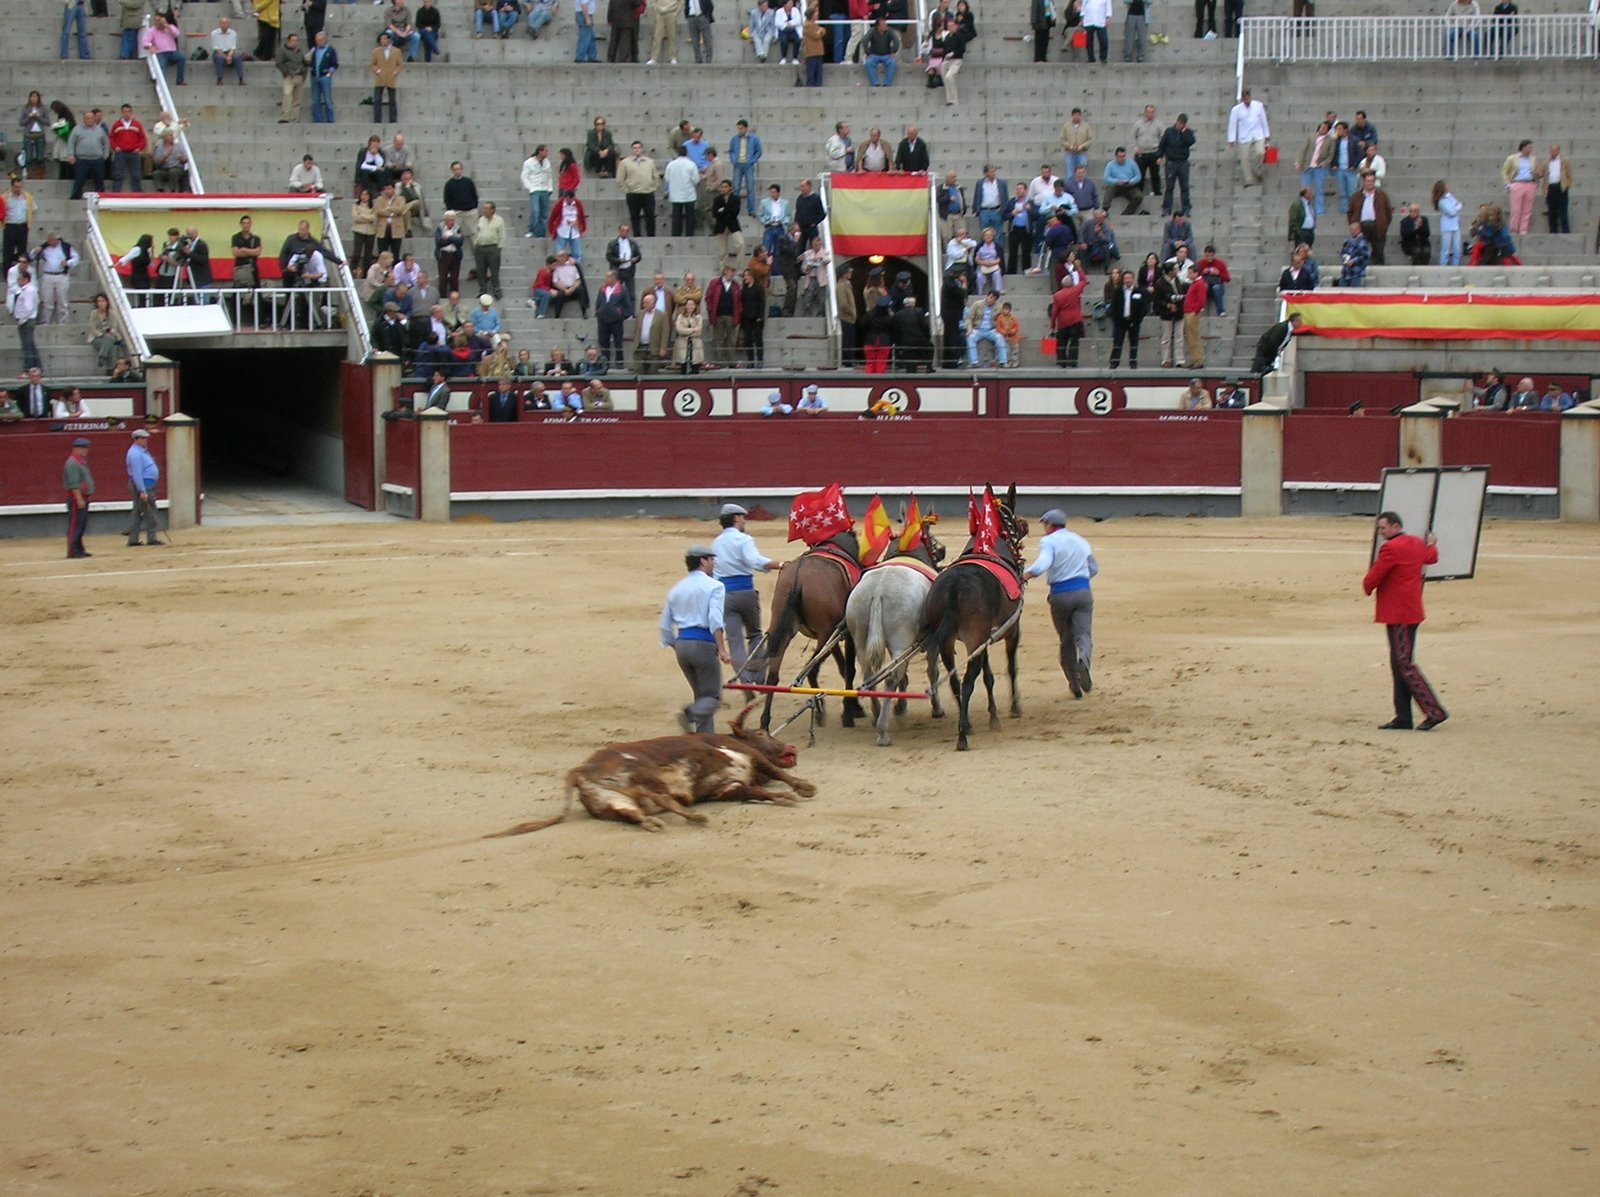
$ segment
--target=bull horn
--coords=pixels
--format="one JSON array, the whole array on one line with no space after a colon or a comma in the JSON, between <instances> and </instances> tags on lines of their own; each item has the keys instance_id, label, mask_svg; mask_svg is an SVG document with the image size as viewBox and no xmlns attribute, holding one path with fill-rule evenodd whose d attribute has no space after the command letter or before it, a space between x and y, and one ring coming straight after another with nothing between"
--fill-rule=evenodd
<instances>
[{"instance_id":1,"label":"bull horn","mask_svg":"<svg viewBox=\"0 0 1600 1197\"><path fill-rule=\"evenodd\" d=\"M751 701L736 715L732 722L732 731L735 736L741 736L745 735L743 726L745 719L758 703Z\"/></svg>"}]
</instances>

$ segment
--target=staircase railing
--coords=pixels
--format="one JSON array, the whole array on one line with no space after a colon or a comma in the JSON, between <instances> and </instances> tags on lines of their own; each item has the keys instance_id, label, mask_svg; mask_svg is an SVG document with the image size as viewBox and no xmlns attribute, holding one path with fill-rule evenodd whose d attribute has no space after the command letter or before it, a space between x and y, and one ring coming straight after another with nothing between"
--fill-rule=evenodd
<instances>
[{"instance_id":1,"label":"staircase railing","mask_svg":"<svg viewBox=\"0 0 1600 1197\"><path fill-rule=\"evenodd\" d=\"M141 361L149 356L149 346L135 324L129 299L116 270L116 260L105 239L98 221L98 196L90 194L85 205L86 228L85 247L89 261L102 290L106 294L123 341L132 357Z\"/></svg>"},{"instance_id":2,"label":"staircase railing","mask_svg":"<svg viewBox=\"0 0 1600 1197\"><path fill-rule=\"evenodd\" d=\"M184 125L164 73L163 66L156 55L148 54L145 59L162 113L170 113L177 122L175 140L182 152L187 163L189 192L196 195L205 195L203 179L187 138Z\"/></svg>"},{"instance_id":3,"label":"staircase railing","mask_svg":"<svg viewBox=\"0 0 1600 1197\"><path fill-rule=\"evenodd\" d=\"M1600 54L1593 0L1588 13L1522 15L1357 17L1300 18L1286 17L1247 17L1241 21L1236 70L1241 80L1246 62L1398 62L1474 60L1560 60L1591 59Z\"/></svg>"}]
</instances>

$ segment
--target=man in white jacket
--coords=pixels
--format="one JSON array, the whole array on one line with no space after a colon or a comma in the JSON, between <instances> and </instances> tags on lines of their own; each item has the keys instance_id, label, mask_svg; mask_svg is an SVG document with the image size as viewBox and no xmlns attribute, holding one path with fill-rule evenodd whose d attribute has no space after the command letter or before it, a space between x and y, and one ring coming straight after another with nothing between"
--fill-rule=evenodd
<instances>
[{"instance_id":1,"label":"man in white jacket","mask_svg":"<svg viewBox=\"0 0 1600 1197\"><path fill-rule=\"evenodd\" d=\"M548 221L554 180L547 145L540 143L521 166L520 177L521 186L528 193L530 206L529 224L525 238L545 237Z\"/></svg>"},{"instance_id":2,"label":"man in white jacket","mask_svg":"<svg viewBox=\"0 0 1600 1197\"><path fill-rule=\"evenodd\" d=\"M1242 185L1248 187L1263 181L1262 167L1266 144L1270 137L1270 130L1264 104L1253 100L1251 90L1247 88L1242 91L1241 99L1230 112L1227 139L1229 145L1237 147Z\"/></svg>"}]
</instances>

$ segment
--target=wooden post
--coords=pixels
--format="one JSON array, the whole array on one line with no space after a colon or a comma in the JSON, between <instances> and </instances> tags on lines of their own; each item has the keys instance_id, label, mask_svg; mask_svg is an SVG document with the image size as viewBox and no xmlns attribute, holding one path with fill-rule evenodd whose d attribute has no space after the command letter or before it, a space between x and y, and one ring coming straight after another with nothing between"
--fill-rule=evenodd
<instances>
[{"instance_id":1,"label":"wooden post","mask_svg":"<svg viewBox=\"0 0 1600 1197\"><path fill-rule=\"evenodd\" d=\"M1563 413L1560 431L1559 517L1562 521L1600 523L1600 401L1592 400Z\"/></svg>"},{"instance_id":2,"label":"wooden post","mask_svg":"<svg viewBox=\"0 0 1600 1197\"><path fill-rule=\"evenodd\" d=\"M419 433L419 483L421 492L418 510L420 520L434 522L448 522L451 517L450 488L451 484L450 445L450 427L447 414L435 408L418 413Z\"/></svg>"},{"instance_id":3,"label":"wooden post","mask_svg":"<svg viewBox=\"0 0 1600 1197\"><path fill-rule=\"evenodd\" d=\"M166 442L166 473L169 527L188 529L199 525L201 516L200 498L199 424L197 420L180 412L165 417L164 423Z\"/></svg>"},{"instance_id":4,"label":"wooden post","mask_svg":"<svg viewBox=\"0 0 1600 1197\"><path fill-rule=\"evenodd\" d=\"M380 511L386 509L383 487L386 481L386 423L382 414L393 409L394 393L400 384L402 375L401 361L396 355L386 352L376 352L369 358L371 385L371 416L373 427L373 510Z\"/></svg>"},{"instance_id":5,"label":"wooden post","mask_svg":"<svg viewBox=\"0 0 1600 1197\"><path fill-rule=\"evenodd\" d=\"M1286 409L1275 404L1257 403L1244 408L1241 431L1241 517L1280 517L1283 513L1283 444Z\"/></svg>"}]
</instances>

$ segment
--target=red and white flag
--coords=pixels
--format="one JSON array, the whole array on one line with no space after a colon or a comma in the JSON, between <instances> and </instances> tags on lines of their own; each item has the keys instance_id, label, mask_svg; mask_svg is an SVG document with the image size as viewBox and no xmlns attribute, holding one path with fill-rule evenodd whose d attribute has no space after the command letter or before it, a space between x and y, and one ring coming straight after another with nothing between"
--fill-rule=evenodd
<instances>
[{"instance_id":1,"label":"red and white flag","mask_svg":"<svg viewBox=\"0 0 1600 1197\"><path fill-rule=\"evenodd\" d=\"M1000 523L992 490L987 485L982 498L969 494L969 532L973 538L971 551L979 554L994 555L1000 532Z\"/></svg>"},{"instance_id":2,"label":"red and white flag","mask_svg":"<svg viewBox=\"0 0 1600 1197\"><path fill-rule=\"evenodd\" d=\"M836 482L821 490L801 493L792 502L789 520L788 541L802 540L809 546L814 546L853 527L853 520L846 507L840 484Z\"/></svg>"}]
</instances>

